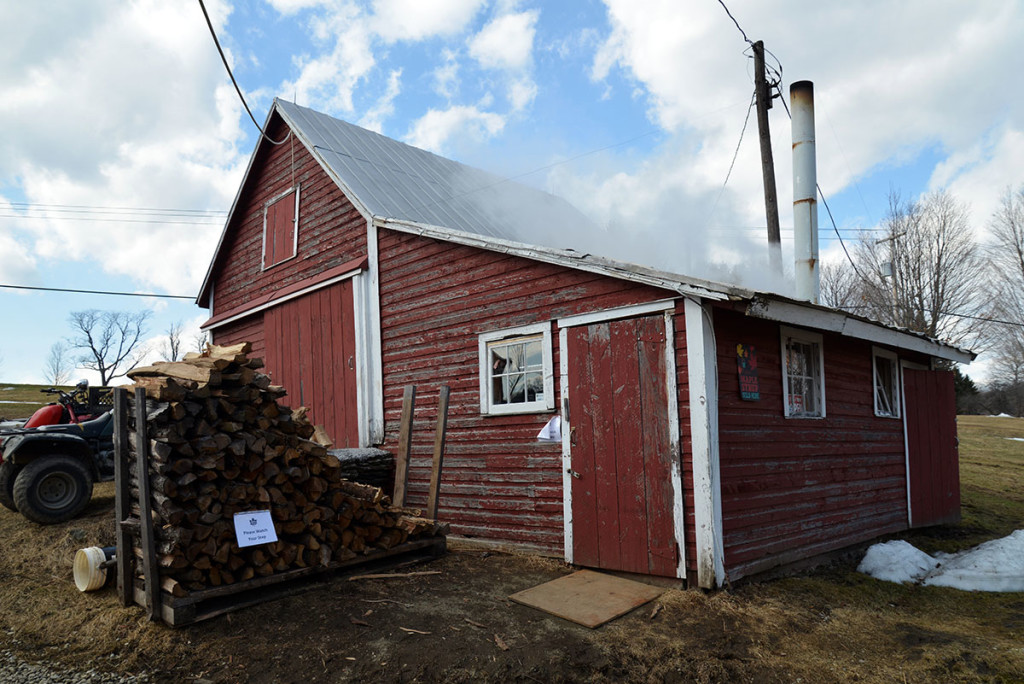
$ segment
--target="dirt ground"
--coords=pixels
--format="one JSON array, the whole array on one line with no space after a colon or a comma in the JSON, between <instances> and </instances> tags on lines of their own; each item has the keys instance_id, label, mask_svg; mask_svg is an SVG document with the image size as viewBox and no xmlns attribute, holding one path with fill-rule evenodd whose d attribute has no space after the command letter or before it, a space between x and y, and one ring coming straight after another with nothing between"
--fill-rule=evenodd
<instances>
[{"instance_id":1,"label":"dirt ground","mask_svg":"<svg viewBox=\"0 0 1024 684\"><path fill-rule=\"evenodd\" d=\"M121 608L111 588L83 595L72 583L71 558L78 547L112 544L112 489L101 484L84 519L44 528L0 508L0 530L6 551L0 558L0 646L26 659L59 662L70 668L154 674L157 681L266 682L480 682L594 682L1024 681L1024 596L1011 594L966 595L954 590L893 585L862 577L842 562L810 574L712 593L673 589L654 602L594 631L509 601L509 595L573 571L561 561L462 549L403 572L437 572L408 578L350 581L340 576L316 582L304 592L179 629L149 623L139 607Z\"/></svg>"},{"instance_id":2,"label":"dirt ground","mask_svg":"<svg viewBox=\"0 0 1024 684\"><path fill-rule=\"evenodd\" d=\"M348 581L343 575L315 582L303 592L176 630L148 622L140 607L121 607L112 588L82 595L73 585L71 563L77 548L114 545L113 485L99 485L84 518L44 528L0 507L0 650L10 650L25 660L58 663L69 669L153 674L159 682L576 682L1024 682L1024 593L969 593L946 588L883 583L855 572L856 554L814 571L770 581L751 582L719 592L672 589L656 600L594 631L509 601L508 595L574 571L557 560L462 549L401 572L437 572L408 578ZM1006 439L1024 436L1024 419L961 419L961 469L964 521L958 524L901 535L926 552L963 549L1019 528L1024 517L1024 443Z\"/></svg>"}]
</instances>

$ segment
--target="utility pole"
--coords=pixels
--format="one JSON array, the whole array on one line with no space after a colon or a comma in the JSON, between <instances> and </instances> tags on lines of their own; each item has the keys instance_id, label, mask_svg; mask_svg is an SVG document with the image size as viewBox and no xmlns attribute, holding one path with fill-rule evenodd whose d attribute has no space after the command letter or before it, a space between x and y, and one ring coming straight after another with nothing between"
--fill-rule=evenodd
<instances>
[{"instance_id":1,"label":"utility pole","mask_svg":"<svg viewBox=\"0 0 1024 684\"><path fill-rule=\"evenodd\" d=\"M766 78L763 40L752 43L755 71L755 100L757 113L766 213L769 248L769 261L771 269L777 275L782 276L781 239L773 158L768 117L768 111L772 105L772 97Z\"/></svg>"}]
</instances>

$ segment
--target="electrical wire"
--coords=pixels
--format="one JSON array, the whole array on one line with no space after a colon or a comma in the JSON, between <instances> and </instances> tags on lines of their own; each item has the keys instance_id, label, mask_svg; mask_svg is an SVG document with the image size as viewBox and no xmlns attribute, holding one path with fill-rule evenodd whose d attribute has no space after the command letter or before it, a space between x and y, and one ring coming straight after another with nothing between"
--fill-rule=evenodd
<instances>
[{"instance_id":1,"label":"electrical wire","mask_svg":"<svg viewBox=\"0 0 1024 684\"><path fill-rule=\"evenodd\" d=\"M59 292L105 295L142 297L180 299L195 300L194 296L173 295L149 293L137 293L114 291L104 291L66 288L57 288L4 284L0 284L0 288L30 290L36 291Z\"/></svg>"},{"instance_id":2,"label":"electrical wire","mask_svg":"<svg viewBox=\"0 0 1024 684\"><path fill-rule=\"evenodd\" d=\"M729 9L725 4L723 0L718 0L720 4L726 13L733 22L747 44L752 44L752 41L748 38L746 33L732 14Z\"/></svg>"},{"instance_id":3,"label":"electrical wire","mask_svg":"<svg viewBox=\"0 0 1024 684\"><path fill-rule=\"evenodd\" d=\"M279 141L275 141L266 134L253 115L233 74L215 31L203 0L198 0L210 32L224 65L241 101L246 111L249 115L254 125L260 133L263 138L275 145L280 145L287 141L290 136L290 132L285 138Z\"/></svg>"},{"instance_id":4,"label":"electrical wire","mask_svg":"<svg viewBox=\"0 0 1024 684\"><path fill-rule=\"evenodd\" d=\"M749 120L751 112L756 100L756 90L752 95L746 114L737 145L724 181L722 187L717 196L705 223L709 223L715 212L718 204L730 178L740 149Z\"/></svg>"},{"instance_id":5,"label":"electrical wire","mask_svg":"<svg viewBox=\"0 0 1024 684\"><path fill-rule=\"evenodd\" d=\"M153 219L102 218L79 216L64 216L60 217L44 216L34 216L15 214L0 214L0 218L7 218L23 220L53 220L76 221L98 222L111 223L135 223L181 225L204 226L209 226L213 227L220 226L222 222L182 221L173 221Z\"/></svg>"},{"instance_id":6,"label":"electrical wire","mask_svg":"<svg viewBox=\"0 0 1024 684\"><path fill-rule=\"evenodd\" d=\"M1024 323L1017 321L1012 321L980 316L944 311L938 311L929 309L913 307L903 307L909 310L922 313L929 313L935 315L942 315L993 323L1020 327L1024 327ZM851 305L840 307L846 310L872 309L871 305Z\"/></svg>"},{"instance_id":7,"label":"electrical wire","mask_svg":"<svg viewBox=\"0 0 1024 684\"><path fill-rule=\"evenodd\" d=\"M5 207L20 210L36 210L63 213L77 213L126 214L176 216L215 217L222 217L226 215L227 211L219 210L182 209L136 207L84 205L48 204L25 202L7 202Z\"/></svg>"}]
</instances>

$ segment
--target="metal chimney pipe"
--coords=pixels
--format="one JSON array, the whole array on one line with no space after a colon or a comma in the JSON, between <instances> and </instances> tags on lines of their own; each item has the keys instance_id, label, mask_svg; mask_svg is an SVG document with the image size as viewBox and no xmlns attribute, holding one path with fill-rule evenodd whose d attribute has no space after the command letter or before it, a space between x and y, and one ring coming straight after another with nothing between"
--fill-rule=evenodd
<instances>
[{"instance_id":1,"label":"metal chimney pipe","mask_svg":"<svg viewBox=\"0 0 1024 684\"><path fill-rule=\"evenodd\" d=\"M819 303L818 241L816 163L813 96L813 83L809 81L801 81L791 84L790 91L792 114L793 186L795 282L797 299L808 300L815 304Z\"/></svg>"}]
</instances>

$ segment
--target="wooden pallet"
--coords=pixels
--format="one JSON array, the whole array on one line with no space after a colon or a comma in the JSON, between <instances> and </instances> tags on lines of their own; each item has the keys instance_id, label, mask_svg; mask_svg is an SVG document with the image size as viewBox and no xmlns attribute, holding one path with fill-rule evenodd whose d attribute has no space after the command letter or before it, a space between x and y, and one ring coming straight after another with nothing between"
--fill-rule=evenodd
<instances>
[{"instance_id":1,"label":"wooden pallet","mask_svg":"<svg viewBox=\"0 0 1024 684\"><path fill-rule=\"evenodd\" d=\"M446 544L444 536L407 542L389 549L376 551L347 561L316 567L297 569L233 584L190 593L187 597L177 598L161 592L157 613L158 618L171 627L185 626L244 608L296 594L316 587L319 582L334 575L380 569L411 561L432 559L445 554ZM149 605L145 581L139 577L134 583L134 602L146 609Z\"/></svg>"}]
</instances>

